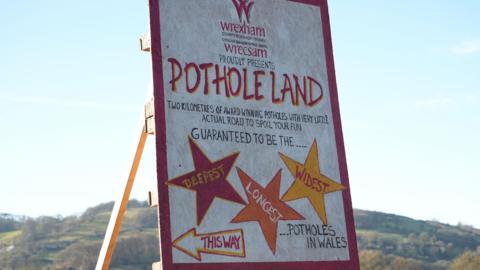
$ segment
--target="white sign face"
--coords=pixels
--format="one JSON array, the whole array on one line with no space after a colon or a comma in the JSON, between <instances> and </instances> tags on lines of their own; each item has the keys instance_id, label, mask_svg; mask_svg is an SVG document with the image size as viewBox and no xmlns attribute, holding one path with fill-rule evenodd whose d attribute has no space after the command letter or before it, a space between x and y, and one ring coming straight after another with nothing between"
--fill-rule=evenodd
<instances>
[{"instance_id":1,"label":"white sign face","mask_svg":"<svg viewBox=\"0 0 480 270\"><path fill-rule=\"evenodd\" d=\"M249 262L249 269L264 269L266 264L288 270L292 262L307 269L324 266L328 269L358 269L353 221L334 76L326 1L246 0L153 0L151 4L152 42L156 111L162 254L165 269L182 269L187 266L196 269L223 269L235 264Z\"/></svg>"}]
</instances>

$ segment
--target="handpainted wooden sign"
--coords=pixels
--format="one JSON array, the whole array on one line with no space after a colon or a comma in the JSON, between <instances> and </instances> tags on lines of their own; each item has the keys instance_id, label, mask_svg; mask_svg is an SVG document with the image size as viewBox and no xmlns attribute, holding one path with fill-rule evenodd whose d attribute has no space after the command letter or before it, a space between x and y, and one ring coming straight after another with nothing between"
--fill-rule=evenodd
<instances>
[{"instance_id":1,"label":"handpainted wooden sign","mask_svg":"<svg viewBox=\"0 0 480 270\"><path fill-rule=\"evenodd\" d=\"M359 269L351 201L337 95L327 5L326 0L150 0L150 14L154 84L160 228L162 264L165 269Z\"/></svg>"}]
</instances>

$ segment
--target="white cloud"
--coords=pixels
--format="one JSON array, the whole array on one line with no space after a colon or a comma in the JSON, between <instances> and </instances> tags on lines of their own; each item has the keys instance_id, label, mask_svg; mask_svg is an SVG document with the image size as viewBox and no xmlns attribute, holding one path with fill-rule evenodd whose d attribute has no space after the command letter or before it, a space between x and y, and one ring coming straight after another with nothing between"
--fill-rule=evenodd
<instances>
[{"instance_id":1,"label":"white cloud","mask_svg":"<svg viewBox=\"0 0 480 270\"><path fill-rule=\"evenodd\" d=\"M453 53L455 54L462 55L471 54L480 53L480 39L474 39L463 42L462 44L455 46L452 50Z\"/></svg>"},{"instance_id":2,"label":"white cloud","mask_svg":"<svg viewBox=\"0 0 480 270\"><path fill-rule=\"evenodd\" d=\"M467 104L478 104L480 101L480 91L476 92L478 93L473 93L469 95L468 94L465 98Z\"/></svg>"}]
</instances>

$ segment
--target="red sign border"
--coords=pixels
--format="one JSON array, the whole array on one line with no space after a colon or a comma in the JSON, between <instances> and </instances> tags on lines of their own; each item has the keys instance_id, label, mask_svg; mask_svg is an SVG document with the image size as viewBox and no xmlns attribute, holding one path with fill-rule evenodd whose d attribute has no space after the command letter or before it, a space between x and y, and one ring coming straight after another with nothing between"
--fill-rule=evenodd
<instances>
[{"instance_id":1,"label":"red sign border","mask_svg":"<svg viewBox=\"0 0 480 270\"><path fill-rule=\"evenodd\" d=\"M340 269L353 270L360 270L350 189L342 191L349 247L350 261L334 261L276 262L207 263L189 263L173 264L172 259L172 243L170 227L170 212L168 188L164 183L168 180L167 164L166 125L163 85L164 87L162 60L160 22L160 13L159 0L149 0L150 16L151 49L155 106L157 174L157 182L159 198L158 205L158 212L160 228L160 244L163 270L221 270L225 269L234 270L270 270L273 266L277 270L289 270L294 269L315 270L320 268L326 270L336 270ZM335 71L327 0L286 0L310 5L319 6L321 14L328 79L333 121L341 181L342 185L350 187L349 182L341 122Z\"/></svg>"}]
</instances>

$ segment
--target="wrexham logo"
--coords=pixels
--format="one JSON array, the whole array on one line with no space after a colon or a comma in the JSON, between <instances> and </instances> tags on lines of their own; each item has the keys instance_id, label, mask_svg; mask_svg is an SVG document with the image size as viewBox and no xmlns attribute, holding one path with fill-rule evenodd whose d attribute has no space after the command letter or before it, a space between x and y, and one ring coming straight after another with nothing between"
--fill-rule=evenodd
<instances>
[{"instance_id":1,"label":"wrexham logo","mask_svg":"<svg viewBox=\"0 0 480 270\"><path fill-rule=\"evenodd\" d=\"M247 23L250 23L250 13L253 7L254 2L249 0L232 0L233 3L236 9L240 22L242 22L243 15L245 15Z\"/></svg>"}]
</instances>

